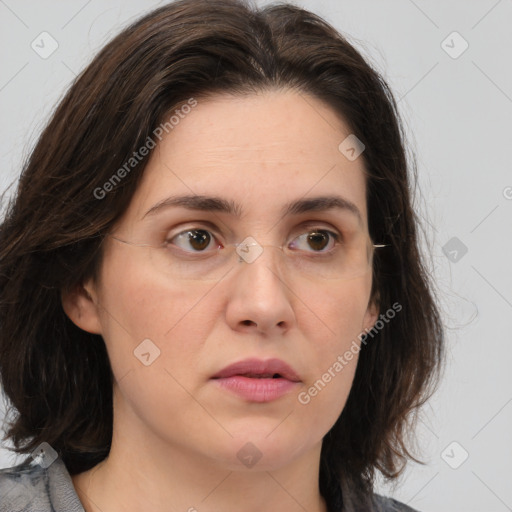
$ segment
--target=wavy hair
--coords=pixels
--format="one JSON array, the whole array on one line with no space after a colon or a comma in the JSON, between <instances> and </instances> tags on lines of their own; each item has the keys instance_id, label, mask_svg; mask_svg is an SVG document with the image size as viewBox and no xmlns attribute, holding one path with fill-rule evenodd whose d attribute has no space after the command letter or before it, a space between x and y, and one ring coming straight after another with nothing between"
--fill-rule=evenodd
<instances>
[{"instance_id":1,"label":"wavy hair","mask_svg":"<svg viewBox=\"0 0 512 512\"><path fill-rule=\"evenodd\" d=\"M350 395L341 415L322 442L319 490L329 503L359 503L371 495L377 470L390 480L397 477L410 457L409 436L417 410L435 389L442 364L444 336L432 282L419 247L419 219L411 204L417 168L407 160L405 134L393 94L382 77L345 37L315 14L289 4L277 4L258 9L243 0L180 0L153 11L129 26L107 44L76 79L56 109L23 168L16 192L9 202L0 230L0 373L3 389L11 404L6 439L12 440L15 452L27 454L45 440L59 453L71 475L86 471L103 460L109 453L112 435L112 372L102 337L82 331L70 321L62 309L61 294L96 276L102 262L102 240L128 207L149 157L145 157L107 194L100 198L93 192L102 188L175 108L193 97L199 100L222 92L241 96L271 89L291 89L320 99L336 112L364 144L369 231L373 240L388 246L375 253L371 299L383 310L398 302L404 309L362 349Z\"/></svg>"}]
</instances>

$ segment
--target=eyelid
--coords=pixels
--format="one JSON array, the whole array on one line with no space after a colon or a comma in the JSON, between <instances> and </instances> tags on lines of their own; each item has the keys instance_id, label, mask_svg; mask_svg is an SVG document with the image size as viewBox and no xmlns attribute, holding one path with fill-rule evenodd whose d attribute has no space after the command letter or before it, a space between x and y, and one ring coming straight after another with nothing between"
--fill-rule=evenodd
<instances>
[{"instance_id":1,"label":"eyelid","mask_svg":"<svg viewBox=\"0 0 512 512\"><path fill-rule=\"evenodd\" d=\"M288 231L288 235L297 233L304 229L312 228L330 230L342 235L346 232L355 229L352 225L344 227L339 219L325 219L319 218L310 220L300 221ZM183 222L174 227L165 230L167 240L172 236L175 236L183 231L197 229L205 229L217 234L217 236L223 237L222 232L219 228L216 223L209 220L201 220L197 219ZM232 242L235 243L238 241L234 235L234 231L227 226L223 221L222 223L228 232L228 238L233 238Z\"/></svg>"},{"instance_id":2,"label":"eyelid","mask_svg":"<svg viewBox=\"0 0 512 512\"><path fill-rule=\"evenodd\" d=\"M213 232L220 233L217 227L214 223L207 221L197 221L195 222L188 223L175 229L169 230L168 238L172 232L174 237L184 231L204 229ZM341 234L342 230L338 229L328 222L322 220L320 221L306 221L293 228L292 233L303 233L303 230L311 229L328 230Z\"/></svg>"},{"instance_id":3,"label":"eyelid","mask_svg":"<svg viewBox=\"0 0 512 512\"><path fill-rule=\"evenodd\" d=\"M165 242L169 242L170 240L178 235L188 231L203 230L207 231L212 234L217 241L219 241L219 232L214 224L207 221L199 221L185 226L174 229L168 231L165 237Z\"/></svg>"},{"instance_id":4,"label":"eyelid","mask_svg":"<svg viewBox=\"0 0 512 512\"><path fill-rule=\"evenodd\" d=\"M294 227L293 233L303 234L305 230L312 230L327 231L337 235L341 237L344 231L336 227L332 224L328 222L324 221L307 221L300 224L295 228Z\"/></svg>"}]
</instances>

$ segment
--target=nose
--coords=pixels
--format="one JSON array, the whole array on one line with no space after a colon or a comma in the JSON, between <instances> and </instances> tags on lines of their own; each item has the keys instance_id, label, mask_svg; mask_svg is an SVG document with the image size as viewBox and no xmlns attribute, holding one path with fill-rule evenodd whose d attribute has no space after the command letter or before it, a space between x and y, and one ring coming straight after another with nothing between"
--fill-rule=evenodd
<instances>
[{"instance_id":1,"label":"nose","mask_svg":"<svg viewBox=\"0 0 512 512\"><path fill-rule=\"evenodd\" d=\"M277 254L271 254L273 250L266 248L263 254L257 259L250 263L238 260L230 278L229 299L227 304L226 319L232 329L241 332L254 332L265 335L277 335L286 333L295 323L295 315L292 303L294 295L290 285L282 275L275 263Z\"/></svg>"}]
</instances>

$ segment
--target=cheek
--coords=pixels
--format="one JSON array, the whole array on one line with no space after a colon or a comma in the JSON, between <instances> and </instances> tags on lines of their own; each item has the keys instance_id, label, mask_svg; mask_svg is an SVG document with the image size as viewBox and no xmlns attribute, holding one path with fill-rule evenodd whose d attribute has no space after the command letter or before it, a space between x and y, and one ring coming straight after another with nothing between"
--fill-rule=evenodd
<instances>
[{"instance_id":1,"label":"cheek","mask_svg":"<svg viewBox=\"0 0 512 512\"><path fill-rule=\"evenodd\" d=\"M311 442L317 442L329 432L341 415L347 401L352 385L357 363L357 354L353 356L352 360L341 363L337 360L338 352L334 351L325 358L325 363L315 376L308 380L297 396L297 413L295 418L302 418L303 431L307 431Z\"/></svg>"},{"instance_id":2,"label":"cheek","mask_svg":"<svg viewBox=\"0 0 512 512\"><path fill-rule=\"evenodd\" d=\"M144 267L120 261L118 265L104 269L101 302L103 334L115 376L120 378L132 370L138 370L144 364L139 360L140 352L151 354L145 358L168 367L177 366L170 364L178 358L186 367L206 337L216 315L211 306L207 312L206 306L209 301L203 299L207 290L204 283L191 282L174 286L167 277L163 277L151 271L143 271Z\"/></svg>"},{"instance_id":3,"label":"cheek","mask_svg":"<svg viewBox=\"0 0 512 512\"><path fill-rule=\"evenodd\" d=\"M371 279L360 279L333 284L329 287L312 287L299 297L301 304L296 306L301 310L297 314L297 320L300 330L313 342L317 353L324 359L332 356L333 351L341 350L352 342L364 330L364 320L370 296L371 284Z\"/></svg>"},{"instance_id":4,"label":"cheek","mask_svg":"<svg viewBox=\"0 0 512 512\"><path fill-rule=\"evenodd\" d=\"M363 323L369 297L371 282L359 280L345 283L328 293L309 293L302 316L303 322L301 328L314 348L310 353L310 370L307 380L298 397L298 402L313 416L321 421L324 429L329 430L341 413L348 397L356 370L360 347L359 335L363 332Z\"/></svg>"},{"instance_id":5,"label":"cheek","mask_svg":"<svg viewBox=\"0 0 512 512\"><path fill-rule=\"evenodd\" d=\"M197 366L203 344L207 338L214 312L206 299L199 300L205 293L205 286L194 283L173 287L168 279L125 265L105 274L103 299L109 311L103 316L104 336L118 391L123 398L119 407L129 406L124 413L134 414L142 421L152 425L153 429L164 435L167 428L180 430L180 425L202 424L204 420L204 411L190 396L186 390L193 389L197 375L189 370ZM180 410L180 416L176 415L176 410Z\"/></svg>"},{"instance_id":6,"label":"cheek","mask_svg":"<svg viewBox=\"0 0 512 512\"><path fill-rule=\"evenodd\" d=\"M305 382L297 397L299 407L303 407L306 415L313 419L318 430L325 433L332 427L342 413L351 389L357 365L360 346L359 340L355 337L341 342L325 345L322 350L317 352L316 368Z\"/></svg>"}]
</instances>

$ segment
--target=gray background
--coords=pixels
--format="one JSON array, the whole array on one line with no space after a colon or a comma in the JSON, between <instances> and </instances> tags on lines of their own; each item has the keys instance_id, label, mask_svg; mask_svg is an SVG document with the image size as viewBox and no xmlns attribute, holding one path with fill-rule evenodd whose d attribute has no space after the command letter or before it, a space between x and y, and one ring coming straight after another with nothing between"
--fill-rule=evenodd
<instances>
[{"instance_id":1,"label":"gray background","mask_svg":"<svg viewBox=\"0 0 512 512\"><path fill-rule=\"evenodd\" d=\"M426 222L426 249L430 249L449 342L446 370L440 389L426 408L418 427L419 445L426 465L411 464L396 490L379 483L381 490L424 512L499 512L512 510L512 379L510 369L512 346L508 323L512 310L512 274L509 269L512 242L512 176L510 159L512 104L512 0L442 1L411 0L377 1L304 0L293 2L320 14L346 34L387 79L395 93L408 131L411 150L417 155L420 179L416 205ZM0 131L0 185L2 189L18 175L23 156L27 154L56 103L73 78L112 35L141 14L164 2L97 0L44 1L0 0ZM44 60L30 47L33 40L42 47L40 34L46 30L59 44L55 52ZM0 467L14 465L18 460L6 450L0 450ZM51 41L47 39L43 46L48 50Z\"/></svg>"}]
</instances>

